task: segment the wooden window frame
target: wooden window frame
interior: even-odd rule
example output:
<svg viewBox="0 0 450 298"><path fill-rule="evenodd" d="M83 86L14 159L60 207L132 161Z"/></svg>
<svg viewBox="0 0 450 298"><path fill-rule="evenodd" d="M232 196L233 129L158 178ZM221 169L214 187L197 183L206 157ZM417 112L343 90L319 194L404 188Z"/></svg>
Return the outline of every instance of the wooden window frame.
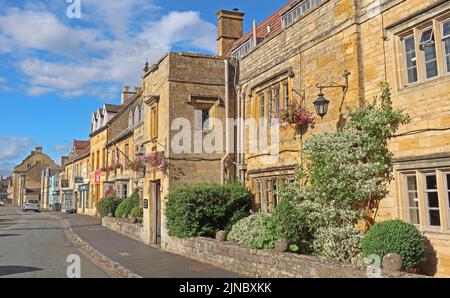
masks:
<svg viewBox="0 0 450 298"><path fill-rule="evenodd" d="M404 61L405 85L410 86L418 83L419 81L419 77L418 60L416 48L416 40L415 35L412 33L402 38L402 48L404 59ZM413 53L412 52L406 52L406 40L411 38L413 39L414 47L414 51L415 65L412 67L408 67L408 60L407 58L409 53ZM414 69L415 69L416 76L416 80L413 82L409 82L409 75L408 71Z"/></svg>
<svg viewBox="0 0 450 298"><path fill-rule="evenodd" d="M439 229L442 227L441 214L441 206L439 198L439 186L437 183L436 188L437 189L428 189L427 186L427 180L426 182L427 177L431 176L435 176L437 182L438 178L438 172L437 174L435 170L434 172L425 173L423 174L424 180L423 178L424 186L424 199L427 222L426 223L428 228L435 229ZM431 207L429 206L428 193L436 193L438 198L438 202L439 206L437 208L435 207ZM439 213L439 220L440 224L438 226L436 225L431 225L430 209L431 210L437 210Z"/></svg>
<svg viewBox="0 0 450 298"><path fill-rule="evenodd" d="M420 199L419 197L418 178L416 173L413 173L409 174L403 174L404 178L405 188L404 187L406 201L407 217L407 221L417 226L420 226L421 222L420 213ZM411 207L410 204L409 193L416 193L417 203L418 207ZM411 178L409 177L414 177L416 186L416 190L410 190L408 186L408 178ZM413 210L417 210L418 214L418 221L417 223L413 223L411 217L411 211Z"/></svg>
<svg viewBox="0 0 450 298"><path fill-rule="evenodd" d="M441 35L442 50L444 66L444 70L446 74L450 74L450 64L447 64L447 56L450 57L450 50L449 53L446 53L445 45L445 41L448 40L450 40L450 32L448 35L444 35L444 24L449 23L450 25L450 18L449 18L442 20L442 21L440 25Z"/></svg>

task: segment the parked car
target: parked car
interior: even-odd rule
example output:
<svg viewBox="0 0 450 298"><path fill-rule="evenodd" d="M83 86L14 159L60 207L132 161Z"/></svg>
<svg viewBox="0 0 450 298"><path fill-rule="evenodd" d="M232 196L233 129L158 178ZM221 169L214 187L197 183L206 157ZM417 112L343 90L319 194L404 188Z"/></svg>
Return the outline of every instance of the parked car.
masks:
<svg viewBox="0 0 450 298"><path fill-rule="evenodd" d="M23 212L31 211L40 212L40 205L38 200L29 200L24 204L23 208Z"/></svg>

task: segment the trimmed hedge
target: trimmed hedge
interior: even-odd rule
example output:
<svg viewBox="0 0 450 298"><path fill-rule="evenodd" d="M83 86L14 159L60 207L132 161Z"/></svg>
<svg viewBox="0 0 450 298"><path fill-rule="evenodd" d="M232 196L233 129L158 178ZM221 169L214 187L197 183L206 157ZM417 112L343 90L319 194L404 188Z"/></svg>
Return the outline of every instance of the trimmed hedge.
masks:
<svg viewBox="0 0 450 298"><path fill-rule="evenodd" d="M123 200L117 208L115 212L115 217L120 218L124 215L124 214L128 216L134 208L139 207L140 203L140 199L138 191L135 191L131 196Z"/></svg>
<svg viewBox="0 0 450 298"><path fill-rule="evenodd" d="M167 221L168 235L182 238L199 236L214 237L217 231L222 230L229 230L234 223L250 214L251 198L251 192L239 183L228 183L222 186L220 185L197 185L180 187L171 190L168 196L165 211Z"/></svg>
<svg viewBox="0 0 450 298"><path fill-rule="evenodd" d="M107 198L103 198L98 202L96 207L98 212L101 217L106 217L110 213L114 215L117 208L121 203L122 199L114 197L105 197Z"/></svg>
<svg viewBox="0 0 450 298"><path fill-rule="evenodd" d="M373 254L380 256L381 258L388 253L396 253L402 256L404 269L409 270L417 267L425 258L425 244L423 235L420 233L414 225L398 220L391 220L377 223L367 232L362 241L362 248L364 256L366 257Z"/></svg>

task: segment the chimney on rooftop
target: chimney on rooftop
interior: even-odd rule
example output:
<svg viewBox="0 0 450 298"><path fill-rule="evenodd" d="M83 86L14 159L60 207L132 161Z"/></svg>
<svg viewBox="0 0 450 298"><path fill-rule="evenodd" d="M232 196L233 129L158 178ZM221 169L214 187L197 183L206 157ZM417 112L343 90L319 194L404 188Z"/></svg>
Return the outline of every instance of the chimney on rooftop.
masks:
<svg viewBox="0 0 450 298"><path fill-rule="evenodd" d="M35 148L35 152L38 153L42 153L42 147L40 146L36 146Z"/></svg>
<svg viewBox="0 0 450 298"><path fill-rule="evenodd" d="M122 104L136 94L136 92L130 90L130 86L124 86L122 90L121 99L121 104Z"/></svg>
<svg viewBox="0 0 450 298"><path fill-rule="evenodd" d="M244 13L239 11L238 9L234 9L231 11L225 10L221 10L217 13L218 27L218 56L222 56L226 54L231 48L234 42L238 39L243 36L243 27Z"/></svg>

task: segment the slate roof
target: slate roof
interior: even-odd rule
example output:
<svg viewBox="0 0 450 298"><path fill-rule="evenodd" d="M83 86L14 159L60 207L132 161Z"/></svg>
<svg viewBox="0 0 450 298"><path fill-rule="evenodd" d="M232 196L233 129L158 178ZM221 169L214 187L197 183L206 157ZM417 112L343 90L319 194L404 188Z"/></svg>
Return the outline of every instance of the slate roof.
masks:
<svg viewBox="0 0 450 298"><path fill-rule="evenodd" d="M303 0L290 0L273 14L264 20L264 21L257 25L256 31L256 35L259 43L269 37L273 36L282 31L282 19L281 17L283 13L292 6ZM253 29L246 34L237 40L236 40L227 56L231 56L231 52L238 47L245 41L253 34ZM267 29L268 26L270 26L270 33Z"/></svg>

